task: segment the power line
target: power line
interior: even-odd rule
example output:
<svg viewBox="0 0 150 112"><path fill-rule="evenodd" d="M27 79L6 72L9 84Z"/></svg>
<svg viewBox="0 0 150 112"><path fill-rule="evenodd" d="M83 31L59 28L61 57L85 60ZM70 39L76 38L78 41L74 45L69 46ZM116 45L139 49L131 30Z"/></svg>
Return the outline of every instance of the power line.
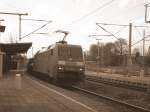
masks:
<svg viewBox="0 0 150 112"><path fill-rule="evenodd" d="M135 30L138 32L139 36L143 37L142 36L142 35L137 27L135 27Z"/></svg>
<svg viewBox="0 0 150 112"><path fill-rule="evenodd" d="M33 19L29 19L21 18L21 20L25 20L34 21L39 21L50 22L47 20L43 20Z"/></svg>
<svg viewBox="0 0 150 112"><path fill-rule="evenodd" d="M100 36L113 36L111 35L89 35L89 37Z"/></svg>
<svg viewBox="0 0 150 112"><path fill-rule="evenodd" d="M124 27L123 27L114 34L115 35L123 31L126 27L125 25Z"/></svg>
<svg viewBox="0 0 150 112"><path fill-rule="evenodd" d="M95 13L101 9L109 5L114 1L116 0L112 0L106 3L100 7L99 7L92 11L88 13L76 20L72 22L72 24L82 20L83 19Z"/></svg>
<svg viewBox="0 0 150 112"><path fill-rule="evenodd" d="M48 33L31 33L33 34L37 34L48 35Z"/></svg>
<svg viewBox="0 0 150 112"><path fill-rule="evenodd" d="M108 25L119 26L124 26L125 27L130 25L115 24L111 24L103 23L96 23L96 25L97 25L106 32L110 34L110 36L112 36L116 38L118 40L120 39L113 34L100 25L100 24L104 25ZM144 40L142 39L138 41L131 45L132 46L133 46L141 42L142 41ZM140 27L147 27L149 26L134 26L135 28ZM145 37L146 38L150 37L149 36L149 35ZM149 28L150 28L150 27L149 27Z"/></svg>
<svg viewBox="0 0 150 112"><path fill-rule="evenodd" d="M125 14L123 15L130 14L125 12L128 12L130 9L130 12L134 10L132 9L134 9L142 5L142 7L145 2L142 3L138 3L140 4L135 5L132 7L128 8L125 10L118 13L116 14L120 16L120 15ZM119 16L113 16L112 14L113 19L112 17L111 20L117 18ZM107 19L105 20L107 21L111 18Z"/></svg>
<svg viewBox="0 0 150 112"><path fill-rule="evenodd" d="M143 42L143 37L142 39L138 41L131 45L133 46L141 42L142 40ZM149 38L150 36L150 35L149 35L144 38Z"/></svg>
<svg viewBox="0 0 150 112"><path fill-rule="evenodd" d="M28 36L41 29L53 21L50 21L48 22L35 30L28 34L20 38L22 39Z"/></svg>
<svg viewBox="0 0 150 112"><path fill-rule="evenodd" d="M113 36L114 37L118 40L121 40L119 38L110 32L100 25L96 23L97 27L98 26L106 32Z"/></svg>
<svg viewBox="0 0 150 112"><path fill-rule="evenodd" d="M114 37L118 40L120 40L120 39L110 32L100 25L96 23L96 25L97 25L106 32L110 34L110 35ZM132 46L133 46L141 42L142 41L144 40L142 39L138 41L131 45ZM146 37L144 38L146 38L150 37L148 36ZM113 25L114 25L114 24L113 23Z"/></svg>
<svg viewBox="0 0 150 112"><path fill-rule="evenodd" d="M0 12L0 14L4 14L11 15L28 15L28 13L10 13L4 12Z"/></svg>
<svg viewBox="0 0 150 112"><path fill-rule="evenodd" d="M114 36L109 34L110 35L102 35L96 34L94 35L89 35L89 37L96 36L105 36L109 37L110 36ZM126 28L126 26L124 27L123 28L119 30L115 33L113 34L115 35L122 31Z"/></svg>
<svg viewBox="0 0 150 112"><path fill-rule="evenodd" d="M130 25L120 24L116 24L104 23L95 23L98 24L106 25L119 26L128 26ZM136 25L133 25L133 27L143 27L150 28L149 26Z"/></svg>
<svg viewBox="0 0 150 112"><path fill-rule="evenodd" d="M95 13L99 10L105 7L110 4L114 1L116 0L112 0L108 2L102 6L98 8L97 8L94 10L90 12L78 19L71 22L71 24L75 23L82 20L83 19L89 16L94 13ZM146 26L135 26L138 27L146 27L150 28L150 27ZM141 3L133 7L134 8L140 5L141 5ZM124 26L128 26L130 25L126 25ZM142 2L142 4L143 4L143 3Z"/></svg>
<svg viewBox="0 0 150 112"><path fill-rule="evenodd" d="M97 27L98 26L106 32L110 34L110 35L114 37L118 40L119 40L120 44L120 52L122 56L122 51L123 47L121 39L116 36L112 33L110 32L100 25L96 23Z"/></svg>
<svg viewBox="0 0 150 112"><path fill-rule="evenodd" d="M95 23L98 24L106 25L119 26L129 26L129 25L117 24L104 23Z"/></svg>

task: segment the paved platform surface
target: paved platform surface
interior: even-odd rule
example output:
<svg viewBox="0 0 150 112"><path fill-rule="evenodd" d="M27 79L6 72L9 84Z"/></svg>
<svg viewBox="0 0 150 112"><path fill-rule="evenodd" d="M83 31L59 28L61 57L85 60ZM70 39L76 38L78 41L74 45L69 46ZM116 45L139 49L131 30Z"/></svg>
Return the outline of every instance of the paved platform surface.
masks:
<svg viewBox="0 0 150 112"><path fill-rule="evenodd" d="M135 82L133 81L144 83L142 82L149 84L150 84L150 77L146 77L134 76L130 76L130 77L119 74L104 73L101 72L97 73L99 72L88 71L88 69L85 73L86 75L93 76L101 77L105 78L116 79L125 80L133 82L131 81Z"/></svg>
<svg viewBox="0 0 150 112"><path fill-rule="evenodd" d="M53 89L48 89L44 87L41 86L32 80L25 74L20 77L21 76L17 76L14 74L7 74L1 79L0 80L0 112L93 112L92 110L84 105L81 104L66 96L58 92L60 91L56 91Z"/></svg>

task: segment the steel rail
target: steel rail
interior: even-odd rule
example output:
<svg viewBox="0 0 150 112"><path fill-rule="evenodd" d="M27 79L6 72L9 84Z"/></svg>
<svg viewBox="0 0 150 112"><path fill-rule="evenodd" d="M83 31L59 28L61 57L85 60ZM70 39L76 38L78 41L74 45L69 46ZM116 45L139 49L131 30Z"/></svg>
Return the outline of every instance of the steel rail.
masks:
<svg viewBox="0 0 150 112"><path fill-rule="evenodd" d="M136 90L141 91L147 91L148 87L148 85L147 85L144 87L145 86L141 87L143 86L134 85L130 83L129 85L127 82L128 81L121 81L120 79L120 84L118 79L118 82L115 82L115 79L114 82L107 80L103 80L103 77L102 79L96 78L89 76L87 77L86 78L87 81L92 81L93 82L106 84L119 87L127 88Z"/></svg>
<svg viewBox="0 0 150 112"><path fill-rule="evenodd" d="M106 100L108 100L112 102L115 102L116 103L130 108L144 112L150 112L150 110L149 109L138 106L131 104L128 103L123 101L119 100L106 96L93 92L92 92L88 90L83 89L75 86L73 86L73 88L83 92L86 93L90 94L94 96L96 96L102 98Z"/></svg>

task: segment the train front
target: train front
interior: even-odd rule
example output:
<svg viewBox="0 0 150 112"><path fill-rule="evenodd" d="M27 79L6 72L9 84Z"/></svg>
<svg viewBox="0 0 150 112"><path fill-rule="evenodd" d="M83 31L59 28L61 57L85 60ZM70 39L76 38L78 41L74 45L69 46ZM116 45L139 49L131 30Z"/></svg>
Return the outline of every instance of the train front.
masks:
<svg viewBox="0 0 150 112"><path fill-rule="evenodd" d="M83 58L83 54L81 46L77 45L70 45L66 44L62 44L58 46L58 62L57 69L58 69L57 73L58 79L61 79L59 80L64 82L62 83L67 83L74 84L80 82L82 82L83 81L85 76L84 77L85 67Z"/></svg>

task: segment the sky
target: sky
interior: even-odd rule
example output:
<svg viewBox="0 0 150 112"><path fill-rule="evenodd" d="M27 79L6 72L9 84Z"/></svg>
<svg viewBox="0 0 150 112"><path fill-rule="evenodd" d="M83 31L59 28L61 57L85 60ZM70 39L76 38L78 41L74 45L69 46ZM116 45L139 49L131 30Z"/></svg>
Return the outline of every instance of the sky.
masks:
<svg viewBox="0 0 150 112"><path fill-rule="evenodd" d="M46 47L62 39L64 35L55 33L56 30L63 30L71 32L66 39L69 43L82 45L84 50L88 50L91 44L97 43L96 39L92 37L89 37L89 35L98 35L98 34L102 35L107 33L97 26L96 23L101 23L124 24L128 24L132 22L134 26L135 25L145 25L149 26L149 24L145 24L144 19L145 8L144 5L150 2L150 0L0 0L0 12L4 12L15 13L13 12L22 13L28 13L28 16L22 16L22 18L29 19L39 19L53 21L45 27L36 32L39 33L48 33L45 35L33 34L21 40L18 40L18 24L19 26L18 16L8 15L4 15L0 14L0 19L4 19L4 21L1 21L1 25L7 26L5 32L0 34L0 42L8 42L13 39L16 42L33 42L33 50L34 54L42 47ZM22 20L22 37L43 25L46 22L42 22ZM117 32L116 36L126 39L128 42L128 35L129 29L128 27L108 26L103 25L103 27L114 34ZM142 34L143 28L133 28L133 34L132 41L133 43L141 39L142 39ZM95 38L100 38L103 43L116 41L115 37L97 37ZM135 46L141 48L142 44L141 42ZM27 54L31 57L31 48ZM146 29L146 35L148 35L149 29ZM146 42L146 46L150 46L148 42Z"/></svg>

